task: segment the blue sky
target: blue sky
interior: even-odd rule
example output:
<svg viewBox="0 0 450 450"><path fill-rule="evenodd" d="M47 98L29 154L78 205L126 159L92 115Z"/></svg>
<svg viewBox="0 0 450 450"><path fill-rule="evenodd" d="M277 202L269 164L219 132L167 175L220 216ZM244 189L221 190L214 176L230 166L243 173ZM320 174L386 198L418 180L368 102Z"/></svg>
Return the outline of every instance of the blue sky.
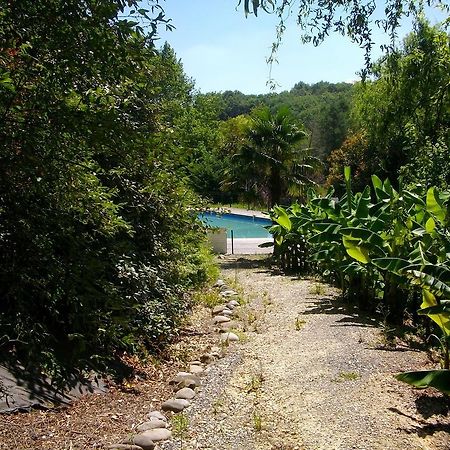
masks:
<svg viewBox="0 0 450 450"><path fill-rule="evenodd" d="M168 0L161 3L176 29L171 32L161 31L161 44L167 40L182 61L186 74L194 79L197 87L201 92L237 90L247 94L266 93L270 91L267 82L269 78L269 69L266 60L275 37L276 16L262 13L256 18L252 15L245 18L241 5L236 11L237 0ZM278 64L273 65L272 76L279 86L276 91L288 90L299 81L310 83L325 81L335 82L356 80L358 72L364 65L363 51L347 38L336 34L331 36L318 47L302 44L300 40L300 32L293 19L289 25L278 53ZM374 35L376 43L373 54L375 58L381 54L378 46L387 40L378 29ZM410 24L405 23L400 34L402 38L410 29ZM436 21L437 15L431 12L431 22Z"/></svg>

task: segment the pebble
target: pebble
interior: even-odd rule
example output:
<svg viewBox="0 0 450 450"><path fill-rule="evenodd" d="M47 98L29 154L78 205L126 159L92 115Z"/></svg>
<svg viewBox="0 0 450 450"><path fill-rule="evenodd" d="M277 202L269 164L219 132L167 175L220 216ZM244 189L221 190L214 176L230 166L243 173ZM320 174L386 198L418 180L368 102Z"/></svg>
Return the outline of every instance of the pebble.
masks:
<svg viewBox="0 0 450 450"><path fill-rule="evenodd" d="M230 289L231 290L225 290L221 292L221 296L224 297L233 297L238 295L239 294L235 291Z"/></svg>
<svg viewBox="0 0 450 450"><path fill-rule="evenodd" d="M239 337L234 333L230 332L226 332L221 334L220 338L222 342L234 342L239 341Z"/></svg>
<svg viewBox="0 0 450 450"><path fill-rule="evenodd" d="M154 410L156 411L151 411L149 414L148 412L148 416L150 420L156 420L167 421L166 417L159 411Z"/></svg>
<svg viewBox="0 0 450 450"><path fill-rule="evenodd" d="M212 310L212 314L215 315L220 313L224 310L227 309L225 305L217 305L219 306L215 306Z"/></svg>
<svg viewBox="0 0 450 450"><path fill-rule="evenodd" d="M230 290L230 289L225 283L220 286L220 291L223 292Z"/></svg>
<svg viewBox="0 0 450 450"><path fill-rule="evenodd" d="M231 320L229 317L220 315L218 315L214 317L213 322L217 324L219 323L228 322Z"/></svg>
<svg viewBox="0 0 450 450"><path fill-rule="evenodd" d="M172 435L171 431L165 428L158 428L150 430L144 432L137 436L137 437L141 436L150 439L154 442L162 441L165 440L170 439Z"/></svg>
<svg viewBox="0 0 450 450"><path fill-rule="evenodd" d="M224 285L225 285L225 284L224 280L220 279L218 279L213 286L214 287L219 287L219 288Z"/></svg>
<svg viewBox="0 0 450 450"><path fill-rule="evenodd" d="M230 316L234 314L235 313L231 310L227 308L221 311L221 315L228 316Z"/></svg>
<svg viewBox="0 0 450 450"><path fill-rule="evenodd" d="M185 399L189 400L195 397L196 394L194 390L190 388L183 388L176 392L175 397L177 399Z"/></svg>
<svg viewBox="0 0 450 450"><path fill-rule="evenodd" d="M189 370L191 374L198 375L204 372L204 370L202 366L198 364L191 364L190 366L190 370Z"/></svg>
<svg viewBox="0 0 450 450"><path fill-rule="evenodd" d="M167 425L166 421L158 419L154 419L156 420L151 420L143 423L139 425L136 429L138 432L142 432L153 429L158 428L163 428L167 427Z"/></svg>
<svg viewBox="0 0 450 450"><path fill-rule="evenodd" d="M194 388L200 386L201 382L199 377L193 374L186 372L180 372L168 383L174 386L176 390L186 387Z"/></svg>
<svg viewBox="0 0 450 450"><path fill-rule="evenodd" d="M162 409L165 411L180 412L189 405L188 401L184 399L169 399L162 404ZM187 402L188 404L184 403Z"/></svg>
<svg viewBox="0 0 450 450"><path fill-rule="evenodd" d="M240 306L239 302L235 300L230 300L232 301L228 302L226 306L229 308L234 309L236 307Z"/></svg>
<svg viewBox="0 0 450 450"><path fill-rule="evenodd" d="M107 447L108 450L142 450L144 449L140 446L135 445L131 444L125 444L121 443L123 444L114 444Z"/></svg>
<svg viewBox="0 0 450 450"><path fill-rule="evenodd" d="M137 446L143 450L152 450L154 449L156 444L148 437L143 434L140 434L126 439L123 444L132 444L135 446Z"/></svg>

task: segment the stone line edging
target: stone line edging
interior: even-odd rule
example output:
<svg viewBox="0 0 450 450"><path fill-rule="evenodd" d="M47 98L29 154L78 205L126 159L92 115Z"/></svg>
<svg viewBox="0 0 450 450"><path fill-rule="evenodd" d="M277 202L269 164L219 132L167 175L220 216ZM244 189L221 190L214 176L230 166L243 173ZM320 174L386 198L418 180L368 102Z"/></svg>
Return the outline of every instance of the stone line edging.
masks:
<svg viewBox="0 0 450 450"><path fill-rule="evenodd" d="M169 383L174 389L174 396L161 404L162 411L174 415L181 412L190 405L197 393L196 389L201 386L201 376L204 372L206 366L221 357L221 348L216 346L211 348L210 352L201 356L200 360L190 361L189 372L179 372ZM139 433L125 438L121 443L109 445L108 450L153 450L157 448L157 443L169 440L172 436L166 416L160 411L152 411L147 415L148 421L141 423L135 430ZM218 327L220 334L220 343L224 345L239 341L239 336L229 330L237 328L237 323L230 319L235 315L236 309L241 304L236 300L238 293L228 287L224 281L219 279L213 286L220 290L220 295L227 303L212 308L213 324Z"/></svg>

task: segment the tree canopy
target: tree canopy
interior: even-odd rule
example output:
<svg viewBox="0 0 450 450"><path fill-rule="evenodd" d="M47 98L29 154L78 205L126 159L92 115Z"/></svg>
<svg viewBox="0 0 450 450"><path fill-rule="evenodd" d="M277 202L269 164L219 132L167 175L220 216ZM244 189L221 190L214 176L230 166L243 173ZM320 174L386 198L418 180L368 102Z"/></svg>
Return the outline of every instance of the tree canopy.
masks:
<svg viewBox="0 0 450 450"><path fill-rule="evenodd" d="M302 33L302 42L311 42L316 46L320 44L333 32L349 36L351 40L365 50L366 68L361 71L364 76L371 67L371 51L374 44L372 36L374 26L381 28L390 37L391 43L387 48L392 49L402 19L407 16L417 17L423 10L424 2L417 0L385 0L378 2L371 0L338 0L239 0L238 6L242 4L246 15L252 13L256 15L261 11L271 14L276 14L279 20L276 39L273 45L270 62L274 61L276 52L281 42L283 34L286 28L286 21L289 16L294 14ZM426 6L441 9L447 16L444 22L449 23L450 5L444 0L426 0Z"/></svg>

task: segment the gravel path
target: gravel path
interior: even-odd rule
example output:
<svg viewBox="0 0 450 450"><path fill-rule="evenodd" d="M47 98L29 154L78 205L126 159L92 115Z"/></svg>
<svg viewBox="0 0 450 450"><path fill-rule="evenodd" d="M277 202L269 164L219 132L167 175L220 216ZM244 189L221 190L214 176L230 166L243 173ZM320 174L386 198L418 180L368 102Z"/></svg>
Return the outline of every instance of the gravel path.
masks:
<svg viewBox="0 0 450 450"><path fill-rule="evenodd" d="M222 262L222 274L242 287L249 302L242 312L246 326L245 339L233 347L227 356L211 367L205 379L203 390L188 410L189 425L182 438L165 444L164 449L289 450L353 449L364 450L442 450L450 448L450 430L447 401L440 394L413 390L395 380L392 373L427 366L427 359L424 353L409 350L385 351L379 349L381 334L375 321L361 318L356 311L338 301L336 290L311 280L300 280L274 274L244 261L228 258Z"/></svg>

